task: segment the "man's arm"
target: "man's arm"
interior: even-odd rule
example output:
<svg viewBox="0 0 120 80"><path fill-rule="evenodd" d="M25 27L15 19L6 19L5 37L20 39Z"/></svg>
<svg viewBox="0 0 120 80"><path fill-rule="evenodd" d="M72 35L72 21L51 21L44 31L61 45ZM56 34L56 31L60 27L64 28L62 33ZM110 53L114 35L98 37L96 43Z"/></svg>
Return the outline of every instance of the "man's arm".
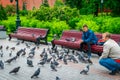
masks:
<svg viewBox="0 0 120 80"><path fill-rule="evenodd" d="M85 40L83 41L86 42L90 42L90 40L91 40L93 36L93 32L91 31L90 30L88 38Z"/></svg>
<svg viewBox="0 0 120 80"><path fill-rule="evenodd" d="M108 58L109 57L110 49L110 45L106 44L103 46L103 52L101 57L100 58L100 59L104 58Z"/></svg>

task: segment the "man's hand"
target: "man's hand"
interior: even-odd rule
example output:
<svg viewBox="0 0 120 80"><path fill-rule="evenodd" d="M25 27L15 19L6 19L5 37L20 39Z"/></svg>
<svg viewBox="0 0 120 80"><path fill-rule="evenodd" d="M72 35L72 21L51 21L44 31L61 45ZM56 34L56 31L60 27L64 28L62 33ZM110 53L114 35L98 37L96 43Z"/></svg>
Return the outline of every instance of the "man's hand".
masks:
<svg viewBox="0 0 120 80"><path fill-rule="evenodd" d="M80 42L81 43L84 41L81 39Z"/></svg>

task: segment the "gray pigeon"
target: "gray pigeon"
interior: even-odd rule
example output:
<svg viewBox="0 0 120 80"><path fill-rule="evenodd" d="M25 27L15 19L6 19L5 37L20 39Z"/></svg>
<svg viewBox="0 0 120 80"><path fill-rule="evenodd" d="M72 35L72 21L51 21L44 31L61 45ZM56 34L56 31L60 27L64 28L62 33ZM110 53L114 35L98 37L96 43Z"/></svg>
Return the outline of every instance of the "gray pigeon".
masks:
<svg viewBox="0 0 120 80"><path fill-rule="evenodd" d="M35 78L34 77L38 78L38 76L40 73L40 68L38 68L31 77L31 78Z"/></svg>
<svg viewBox="0 0 120 80"><path fill-rule="evenodd" d="M1 49L0 57L3 57L3 51Z"/></svg>
<svg viewBox="0 0 120 80"><path fill-rule="evenodd" d="M63 58L64 65L65 63L67 66L68 62L67 64L66 54Z"/></svg>
<svg viewBox="0 0 120 80"><path fill-rule="evenodd" d="M29 57L32 58L34 57L35 53L35 51L31 51L29 54Z"/></svg>
<svg viewBox="0 0 120 80"><path fill-rule="evenodd" d="M47 63L49 63L52 59L52 57L47 59Z"/></svg>
<svg viewBox="0 0 120 80"><path fill-rule="evenodd" d="M82 62L86 63L86 61L84 57L80 52L78 55L78 60Z"/></svg>
<svg viewBox="0 0 120 80"><path fill-rule="evenodd" d="M20 41L16 43L16 45L20 45Z"/></svg>
<svg viewBox="0 0 120 80"><path fill-rule="evenodd" d="M44 65L46 62L47 61L43 59L43 60L38 63L39 66L39 64L43 66L44 66Z"/></svg>
<svg viewBox="0 0 120 80"><path fill-rule="evenodd" d="M55 64L51 61L51 62L50 66L53 71L57 71Z"/></svg>
<svg viewBox="0 0 120 80"><path fill-rule="evenodd" d="M29 67L34 67L33 64L32 60L27 59L27 63Z"/></svg>
<svg viewBox="0 0 120 80"><path fill-rule="evenodd" d="M15 57L9 59L5 61L5 63L9 63L9 65L12 61L17 59L17 56L13 56Z"/></svg>
<svg viewBox="0 0 120 80"><path fill-rule="evenodd" d="M9 48L9 46L6 46L6 50L10 49Z"/></svg>
<svg viewBox="0 0 120 80"><path fill-rule="evenodd" d="M10 49L14 51L15 49L15 47L13 47Z"/></svg>
<svg viewBox="0 0 120 80"><path fill-rule="evenodd" d="M15 68L8 73L10 74L11 73L15 73L15 74L19 71L20 67L21 66L19 66Z"/></svg>
<svg viewBox="0 0 120 80"><path fill-rule="evenodd" d="M4 49L3 48L2 44L0 47L0 50Z"/></svg>
<svg viewBox="0 0 120 80"><path fill-rule="evenodd" d="M29 48L31 47L27 44L29 43L25 43L26 47Z"/></svg>
<svg viewBox="0 0 120 80"><path fill-rule="evenodd" d="M57 76L56 76L56 80L62 80Z"/></svg>
<svg viewBox="0 0 120 80"><path fill-rule="evenodd" d="M26 54L26 50L25 52L26 48L24 48L22 56L25 56Z"/></svg>
<svg viewBox="0 0 120 80"><path fill-rule="evenodd" d="M5 61L5 63L9 63L9 64L14 60L11 59L9 59Z"/></svg>
<svg viewBox="0 0 120 80"><path fill-rule="evenodd" d="M0 68L3 69L4 69L4 64L2 60L0 60Z"/></svg>
<svg viewBox="0 0 120 80"><path fill-rule="evenodd" d="M24 53L24 49L21 49L15 54L19 57L20 56L23 51Z"/></svg>
<svg viewBox="0 0 120 80"><path fill-rule="evenodd" d="M36 47L34 47L29 51L35 51Z"/></svg>
<svg viewBox="0 0 120 80"><path fill-rule="evenodd" d="M13 56L12 55L12 50L9 54L9 57Z"/></svg>
<svg viewBox="0 0 120 80"><path fill-rule="evenodd" d="M86 76L89 70L89 65L87 65L80 73L81 74L85 74Z"/></svg>

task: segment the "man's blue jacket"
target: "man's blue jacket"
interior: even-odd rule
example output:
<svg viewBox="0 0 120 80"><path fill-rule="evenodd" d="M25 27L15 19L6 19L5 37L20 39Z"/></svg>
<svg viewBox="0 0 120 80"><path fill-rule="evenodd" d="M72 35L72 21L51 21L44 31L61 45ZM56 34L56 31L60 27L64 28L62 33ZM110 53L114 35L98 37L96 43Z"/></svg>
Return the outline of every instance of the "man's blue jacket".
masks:
<svg viewBox="0 0 120 80"><path fill-rule="evenodd" d="M85 42L93 42L91 43L96 44L98 40L96 36L92 30L88 30L87 32L83 32L82 36L82 40Z"/></svg>

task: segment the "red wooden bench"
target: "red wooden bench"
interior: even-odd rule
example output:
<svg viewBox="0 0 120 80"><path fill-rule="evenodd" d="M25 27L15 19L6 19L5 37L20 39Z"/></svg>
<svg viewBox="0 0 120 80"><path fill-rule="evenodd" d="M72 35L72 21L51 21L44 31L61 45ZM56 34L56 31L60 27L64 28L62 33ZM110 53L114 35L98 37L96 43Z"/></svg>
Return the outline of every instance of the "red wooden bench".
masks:
<svg viewBox="0 0 120 80"><path fill-rule="evenodd" d="M60 45L67 48L79 50L80 48L80 40L82 36L82 32L78 31L63 31L61 38L58 40L56 40L56 39L52 41L52 45ZM103 46L95 44L96 45L91 45L91 51L92 53L96 53L100 56L103 51ZM113 37L111 38L118 42L120 42L120 35L116 34L114 34L110 37ZM94 34L97 36L98 40L102 39L102 34L98 33ZM84 50L86 51L87 50L87 46L84 46ZM73 42L72 40L73 38Z"/></svg>
<svg viewBox="0 0 120 80"><path fill-rule="evenodd" d="M46 29L32 28L19 27L17 31L17 32L9 34L9 40L11 40L11 38L15 38L25 41L32 41L38 43L40 43L37 41L41 40L44 40L47 45L47 39L48 31L50 30Z"/></svg>

